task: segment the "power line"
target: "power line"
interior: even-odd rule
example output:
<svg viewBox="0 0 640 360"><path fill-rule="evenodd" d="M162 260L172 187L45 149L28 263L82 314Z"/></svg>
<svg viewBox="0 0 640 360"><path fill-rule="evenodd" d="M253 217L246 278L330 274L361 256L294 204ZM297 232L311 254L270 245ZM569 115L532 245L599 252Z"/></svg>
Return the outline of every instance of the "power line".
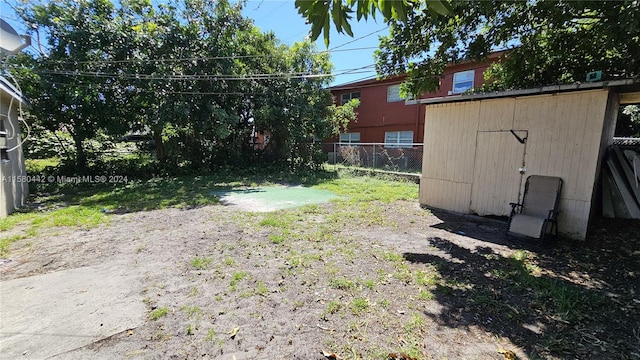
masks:
<svg viewBox="0 0 640 360"><path fill-rule="evenodd" d="M308 31L306 30L299 32L284 39L280 40L280 41L284 43L285 42L290 39L298 36L301 34L306 33L308 33Z"/></svg>
<svg viewBox="0 0 640 360"><path fill-rule="evenodd" d="M159 89L152 90L144 89L137 87L126 91L130 92L141 93L139 92L150 93L172 94L179 95L220 95L218 96L227 95L237 95L241 96L248 95L260 95L264 93L252 92L219 92L187 91L178 91ZM86 84L75 84L55 82L51 82L48 84L57 85L68 86L86 88L90 88L93 86ZM98 85L95 90L100 90Z"/></svg>
<svg viewBox="0 0 640 360"><path fill-rule="evenodd" d="M263 16L258 20L255 20L255 22L257 22L263 20L263 19L268 17L275 12L281 8L285 5L290 4L287 2L283 2L281 5L274 9L270 12L267 14ZM258 7L258 9L260 5L262 5L262 1Z"/></svg>
<svg viewBox="0 0 640 360"><path fill-rule="evenodd" d="M178 95L207 95L228 96L233 95L237 96L258 95L264 95L264 92L240 92L234 91L226 92L214 91L216 92L198 91L177 91L161 89L157 89L151 90L135 87L135 88L126 90L129 92L136 93L156 93ZM76 84L56 82L51 82L48 84L67 86L87 88L92 88L93 86L89 84ZM100 86L96 86L95 90L101 91ZM372 77L366 77L365 80Z"/></svg>
<svg viewBox="0 0 640 360"><path fill-rule="evenodd" d="M64 64L71 64L75 65L84 64L111 64L134 63L150 63L157 62L157 63L205 61L216 60L226 60L243 59L268 57L271 55L263 54L258 55L233 55L225 56L203 57L193 57L171 58L147 59L134 59L112 60L95 60L73 61L63 61L65 60L52 61L53 63ZM360 48L355 48L336 50L331 49L311 53L314 55L323 54L329 52L341 52L358 51L374 49L378 47L358 47Z"/></svg>
<svg viewBox="0 0 640 360"><path fill-rule="evenodd" d="M131 73L117 73L95 72L72 71L64 70L42 70L38 73L57 75L63 75L84 77L107 78L112 78L138 80L171 80L175 81L186 80L210 80L219 81L254 80L265 79L294 78L325 77L332 76L332 74L310 74L302 72L298 73L285 73L237 75L209 74L169 74L160 76L151 74Z"/></svg>
<svg viewBox="0 0 640 360"><path fill-rule="evenodd" d="M79 77L112 78L136 80L154 80L177 81L202 81L206 80L221 81L263 80L281 79L284 78L293 79L298 78L302 79L341 76L346 74L366 73L371 71L360 71L375 66L375 64L370 64L365 66L349 69L340 70L336 73L324 74L323 73L313 74L306 72L261 73L241 75L233 74L173 74L161 75L134 73L115 73L61 70L40 70L35 72L42 74L61 75Z"/></svg>
<svg viewBox="0 0 640 360"><path fill-rule="evenodd" d="M257 7L253 9L255 10L254 11L260 10L259 9L262 4L263 4L264 0L261 0Z"/></svg>
<svg viewBox="0 0 640 360"><path fill-rule="evenodd" d="M354 39L332 48L327 50L328 51L335 51L335 49L337 49L341 47L355 42L363 39L370 36L380 32L389 28L389 26L387 26L385 27L380 29L372 32L370 33Z"/></svg>
<svg viewBox="0 0 640 360"><path fill-rule="evenodd" d="M43 70L35 72L41 74L59 75L77 77L113 78L131 80L145 80L149 81L153 80L170 81L232 81L255 80L267 80L290 79L305 79L331 77L341 76L347 74L371 73L371 70L361 71L351 71L335 74L336 73L326 74L305 74L301 75L281 74L277 74L273 76L255 76L227 77L216 75L179 76L172 75L166 76L160 76L141 74L134 74L122 75L102 73L84 73L65 71L52 71Z"/></svg>

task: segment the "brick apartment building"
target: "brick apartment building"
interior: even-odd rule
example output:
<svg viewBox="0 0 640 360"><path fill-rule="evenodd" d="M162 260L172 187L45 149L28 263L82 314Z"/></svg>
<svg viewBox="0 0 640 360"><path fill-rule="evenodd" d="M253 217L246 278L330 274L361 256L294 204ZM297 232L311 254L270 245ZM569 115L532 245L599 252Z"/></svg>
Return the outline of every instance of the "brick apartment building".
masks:
<svg viewBox="0 0 640 360"><path fill-rule="evenodd" d="M405 105L405 100L399 97L399 87L405 76L391 78L382 80L371 79L335 86L330 88L336 102L341 104L355 98L360 99L360 104L357 110L358 116L356 122L350 124L346 133L340 134L339 138L330 139L329 142L354 143L395 143L395 147L411 147L403 144L423 143L424 131L425 111L424 107L417 104L411 105ZM423 94L420 98L458 96L471 88L481 86L484 81L484 72L490 64L496 61L505 52L496 52L489 55L487 60L479 63L475 62L467 62L448 66L441 79L441 86L436 92Z"/></svg>

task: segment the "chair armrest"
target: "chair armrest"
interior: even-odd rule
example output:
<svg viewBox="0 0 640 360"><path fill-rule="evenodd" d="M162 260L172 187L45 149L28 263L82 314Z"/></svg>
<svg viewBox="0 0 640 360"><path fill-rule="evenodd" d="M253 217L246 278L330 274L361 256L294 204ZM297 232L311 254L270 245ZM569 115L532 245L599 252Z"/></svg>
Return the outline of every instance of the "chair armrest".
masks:
<svg viewBox="0 0 640 360"><path fill-rule="evenodd" d="M516 209L519 208L520 208L520 212L521 210L523 205L519 203L509 203L512 208L511 211L511 216L512 216L516 213Z"/></svg>
<svg viewBox="0 0 640 360"><path fill-rule="evenodd" d="M553 220L555 221L558 215L559 215L559 211L557 210L549 210L549 212L548 219Z"/></svg>

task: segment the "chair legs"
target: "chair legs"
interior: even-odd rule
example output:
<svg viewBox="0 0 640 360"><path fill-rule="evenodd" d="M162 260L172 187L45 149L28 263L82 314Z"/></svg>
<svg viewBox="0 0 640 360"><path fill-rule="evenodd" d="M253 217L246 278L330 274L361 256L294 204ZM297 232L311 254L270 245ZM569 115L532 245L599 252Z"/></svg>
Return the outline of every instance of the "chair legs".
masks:
<svg viewBox="0 0 640 360"><path fill-rule="evenodd" d="M513 241L530 243L531 244L542 245L550 239L558 239L558 231L557 222L553 220L548 220L543 223L539 239L538 238L523 236L520 237L510 232L511 218L510 218L506 228L505 234L507 238Z"/></svg>

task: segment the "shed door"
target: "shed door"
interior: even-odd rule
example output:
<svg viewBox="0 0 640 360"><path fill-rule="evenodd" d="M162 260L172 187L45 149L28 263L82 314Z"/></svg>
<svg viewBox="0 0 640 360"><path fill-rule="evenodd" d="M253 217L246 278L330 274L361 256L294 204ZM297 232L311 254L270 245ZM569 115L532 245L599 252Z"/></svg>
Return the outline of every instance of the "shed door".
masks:
<svg viewBox="0 0 640 360"><path fill-rule="evenodd" d="M521 143L510 131L481 131L477 133L477 142L470 208L471 212L480 215L509 215L511 207L508 203L519 202L519 193L522 180L524 176L519 173L519 169L524 165L525 144ZM515 131L520 138L526 137L526 131Z"/></svg>

